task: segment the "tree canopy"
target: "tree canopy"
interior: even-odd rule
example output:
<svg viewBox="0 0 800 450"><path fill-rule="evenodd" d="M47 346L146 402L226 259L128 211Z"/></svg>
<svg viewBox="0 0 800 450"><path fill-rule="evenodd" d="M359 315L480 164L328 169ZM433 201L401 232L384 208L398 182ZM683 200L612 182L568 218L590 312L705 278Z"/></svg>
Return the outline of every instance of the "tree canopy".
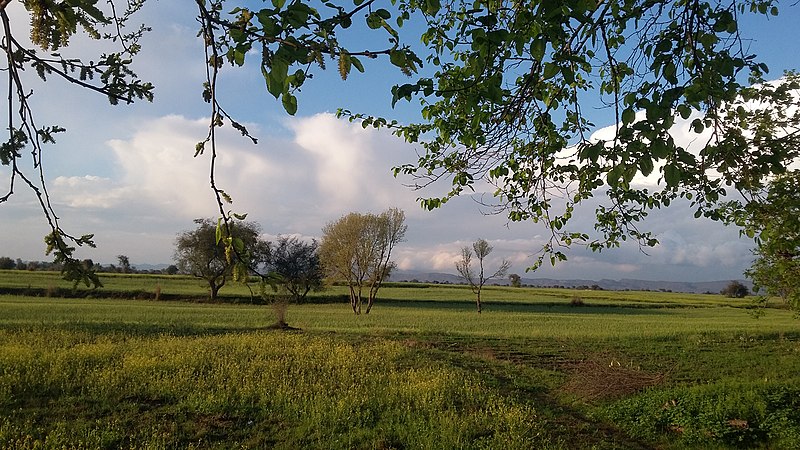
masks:
<svg viewBox="0 0 800 450"><path fill-rule="evenodd" d="M552 236L534 267L548 257L551 262L566 258L559 246L582 244L599 251L630 239L649 247L658 240L640 224L649 212L685 198L694 208L695 216L730 222L753 206L768 204L765 187L798 159L800 118L796 93L800 85L795 72L768 82L768 68L746 45L747 36L741 26L747 16L760 21L780 13L777 1L557 0L443 0L359 0L318 3L305 0L277 0L256 6L240 0L196 0L201 37L204 41L208 68L203 94L211 109L208 135L196 145L196 154L211 151L211 184L225 227L234 217L227 204L231 198L214 179L215 130L226 122L255 141L246 128L227 112L217 94L217 74L222 66L258 65L268 90L291 115L298 110L297 92L319 70L333 64L344 80L353 69L364 72L363 58L386 60L408 78L392 87L393 101L419 101L422 122L404 123L365 112L340 111L340 115L367 126L386 127L423 150L417 161L394 169L416 177L420 186L442 181L448 184L442 195L420 199L423 208L434 209L484 181L495 186L493 204L512 221L544 222ZM60 76L84 88L104 93L112 103L152 97L152 85L137 79L130 65L145 27L126 34L123 27L144 0L129 2L119 15L112 0L103 11L96 0L77 0L68 2L22 2L32 16L32 42L45 52L65 47L80 25L90 36L108 39L120 45L120 50L89 63L42 55L20 45L3 8L4 42L12 99L9 103L9 136L0 153L4 165L12 165L11 185L19 178L38 194L53 231L47 245L69 264L72 252L66 241L92 245L92 235L73 238L62 230L48 202L46 190L18 169L23 147L33 147L33 166L37 168L42 146L63 128L35 126L19 71L29 66L42 77ZM615 122L610 135L592 135L597 126L586 113L587 104L606 106ZM594 230L573 229L570 222L578 205L596 198ZM676 125L687 126L698 142L694 148L677 140L670 133ZM644 176L658 181L648 186L638 182Z"/></svg>
<svg viewBox="0 0 800 450"><path fill-rule="evenodd" d="M370 214L350 213L324 226L319 251L324 270L331 281L343 281L348 285L351 306L355 314L361 314L364 288L368 290L368 302L365 313L370 312L382 283L388 278L395 265L391 258L392 251L396 245L404 240L407 228L404 211L392 208L378 215Z"/></svg>
<svg viewBox="0 0 800 450"><path fill-rule="evenodd" d="M229 227L231 235L220 235L220 229L215 221L208 219L195 219L196 228L182 232L176 239L174 259L178 268L182 272L204 280L208 283L211 301L216 300L219 291L229 280L246 280L248 274L246 266L239 263L245 258L250 266L256 267L268 259L269 245L260 238L260 226L253 222L238 221ZM236 244L229 245L225 244L229 236ZM232 247L239 256L238 259L233 257Z"/></svg>
<svg viewBox="0 0 800 450"><path fill-rule="evenodd" d="M800 171L794 170L782 175L773 180L768 187L765 202L746 206L745 212L737 217L738 224L742 226L746 234L756 238L757 247L754 251L756 258L753 265L746 273L753 281L756 291L778 297L795 309L800 309Z"/></svg>

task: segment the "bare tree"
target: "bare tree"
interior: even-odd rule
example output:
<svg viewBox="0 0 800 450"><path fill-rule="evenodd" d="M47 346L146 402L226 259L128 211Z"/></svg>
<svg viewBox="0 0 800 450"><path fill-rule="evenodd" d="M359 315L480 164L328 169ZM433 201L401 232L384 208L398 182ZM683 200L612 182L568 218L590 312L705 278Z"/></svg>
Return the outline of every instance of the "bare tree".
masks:
<svg viewBox="0 0 800 450"><path fill-rule="evenodd" d="M504 259L496 272L486 277L484 264L487 256L492 252L493 248L485 239L479 239L473 243L472 248L465 246L462 249L461 259L456 262L456 268L460 275L467 281L476 297L478 314L482 312L481 293L483 287L488 280L496 278L504 277L511 265L510 261ZM478 273L476 274L472 266L473 250L478 262Z"/></svg>

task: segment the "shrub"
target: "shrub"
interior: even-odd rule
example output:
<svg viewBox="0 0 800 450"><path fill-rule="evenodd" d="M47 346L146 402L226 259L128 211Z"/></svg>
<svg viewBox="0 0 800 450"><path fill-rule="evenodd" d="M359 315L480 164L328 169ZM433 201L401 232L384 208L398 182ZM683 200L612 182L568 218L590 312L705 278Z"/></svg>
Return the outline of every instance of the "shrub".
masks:
<svg viewBox="0 0 800 450"><path fill-rule="evenodd" d="M570 306L575 307L585 306L585 303L581 297L576 295L575 297L574 295L570 301Z"/></svg>
<svg viewBox="0 0 800 450"><path fill-rule="evenodd" d="M730 298L743 298L749 294L749 290L747 286L738 281L731 281L724 289L720 291L720 294L724 295Z"/></svg>

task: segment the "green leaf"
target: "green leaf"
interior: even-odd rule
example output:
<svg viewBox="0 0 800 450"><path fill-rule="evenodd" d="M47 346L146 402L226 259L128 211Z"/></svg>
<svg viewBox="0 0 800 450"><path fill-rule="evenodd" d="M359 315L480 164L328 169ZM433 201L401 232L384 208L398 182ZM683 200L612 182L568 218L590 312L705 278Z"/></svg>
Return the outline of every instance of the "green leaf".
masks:
<svg viewBox="0 0 800 450"><path fill-rule="evenodd" d="M223 237L222 220L223 219L219 218L217 223L215 235L216 239L216 245L219 245Z"/></svg>
<svg viewBox="0 0 800 450"><path fill-rule="evenodd" d="M692 110L688 105L682 104L677 107L677 112L678 112L682 119L686 120L687 119L691 116Z"/></svg>
<svg viewBox="0 0 800 450"><path fill-rule="evenodd" d="M282 103L284 108L289 115L293 115L297 112L298 106L296 97L289 93L285 93L282 97Z"/></svg>
<svg viewBox="0 0 800 450"><path fill-rule="evenodd" d="M362 63L357 58L350 56L350 61L353 67L354 67L360 72L364 74L365 70Z"/></svg>
<svg viewBox="0 0 800 450"><path fill-rule="evenodd" d="M276 99L287 90L288 86L287 80L288 74L288 65L283 59L275 57L272 61L272 67L269 71L262 65L262 73L266 81L268 90Z"/></svg>
<svg viewBox="0 0 800 450"><path fill-rule="evenodd" d="M559 71L559 70L558 66L552 63L545 63L544 68L543 75L543 79L546 80L551 78L555 76Z"/></svg>
<svg viewBox="0 0 800 450"><path fill-rule="evenodd" d="M626 108L622 113L622 122L624 125L628 125L633 123L635 119L635 111L631 108Z"/></svg>
<svg viewBox="0 0 800 450"><path fill-rule="evenodd" d="M655 158L659 159L663 159L669 156L669 147L666 142L661 139L656 139L651 143L650 148L651 153Z"/></svg>
<svg viewBox="0 0 800 450"><path fill-rule="evenodd" d="M245 56L246 52L239 49L239 48L235 48L233 54L233 61L236 65L241 67L244 64L245 60Z"/></svg>
<svg viewBox="0 0 800 450"><path fill-rule="evenodd" d="M696 133L702 133L705 127L704 126L703 122L699 119L694 119L691 125L692 130Z"/></svg>
<svg viewBox="0 0 800 450"><path fill-rule="evenodd" d="M262 27L262 31L266 37L276 37L281 33L282 29L279 25L275 18L266 10L263 10L256 14L257 18Z"/></svg>
<svg viewBox="0 0 800 450"><path fill-rule="evenodd" d="M671 163L664 166L663 171L664 175L664 179L668 187L676 187L680 182L682 178L682 173L681 169L674 164Z"/></svg>
<svg viewBox="0 0 800 450"><path fill-rule="evenodd" d="M390 62L394 65L401 68L405 67L407 64L407 58L405 54L401 51L396 50L392 50L390 53Z"/></svg>
<svg viewBox="0 0 800 450"><path fill-rule="evenodd" d="M546 47L546 43L544 39L539 38L534 40L531 44L530 49L531 55L535 60L540 61L543 59L545 53Z"/></svg>
<svg viewBox="0 0 800 450"><path fill-rule="evenodd" d="M286 1L287 0L272 0L272 3L275 8L280 9L285 5Z"/></svg>
<svg viewBox="0 0 800 450"><path fill-rule="evenodd" d="M643 176L647 176L651 174L654 168L654 163L652 159L648 157L641 157L639 160L639 168Z"/></svg>
<svg viewBox="0 0 800 450"><path fill-rule="evenodd" d="M245 249L244 247L244 243L242 239L237 237L233 237L232 242L233 246L237 253L243 253Z"/></svg>
<svg viewBox="0 0 800 450"><path fill-rule="evenodd" d="M599 142L592 145L587 145L583 148L582 153L582 158L590 160L595 163L598 161L600 153L602 149L602 142Z"/></svg>
<svg viewBox="0 0 800 450"><path fill-rule="evenodd" d="M431 15L435 14L441 9L441 5L440 0L424 0L424 9L423 9L426 14Z"/></svg>
<svg viewBox="0 0 800 450"><path fill-rule="evenodd" d="M369 28L373 29L377 29L382 27L384 20L377 14L374 12L367 15L366 22Z"/></svg>

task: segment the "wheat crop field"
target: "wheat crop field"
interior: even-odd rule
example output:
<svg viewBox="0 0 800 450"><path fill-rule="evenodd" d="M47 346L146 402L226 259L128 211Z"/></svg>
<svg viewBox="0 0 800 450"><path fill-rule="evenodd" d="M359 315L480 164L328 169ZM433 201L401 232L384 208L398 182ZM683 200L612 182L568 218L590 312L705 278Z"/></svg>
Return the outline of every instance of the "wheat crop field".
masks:
<svg viewBox="0 0 800 450"><path fill-rule="evenodd" d="M728 299L719 295L496 287L485 287L483 314L476 313L472 293L466 286L399 283L383 287L370 315L355 316L350 309L344 287L334 286L310 296L305 303L289 305L286 318L294 330L274 330L275 312L269 304L260 304L247 286L225 286L219 303L202 302L206 291L197 280L178 276L124 275L103 276L103 289L74 291L54 273L3 271L0 275L0 449L68 448L107 449L239 448L398 449L661 448L800 448L800 320L776 303L754 315L751 299Z"/></svg>

